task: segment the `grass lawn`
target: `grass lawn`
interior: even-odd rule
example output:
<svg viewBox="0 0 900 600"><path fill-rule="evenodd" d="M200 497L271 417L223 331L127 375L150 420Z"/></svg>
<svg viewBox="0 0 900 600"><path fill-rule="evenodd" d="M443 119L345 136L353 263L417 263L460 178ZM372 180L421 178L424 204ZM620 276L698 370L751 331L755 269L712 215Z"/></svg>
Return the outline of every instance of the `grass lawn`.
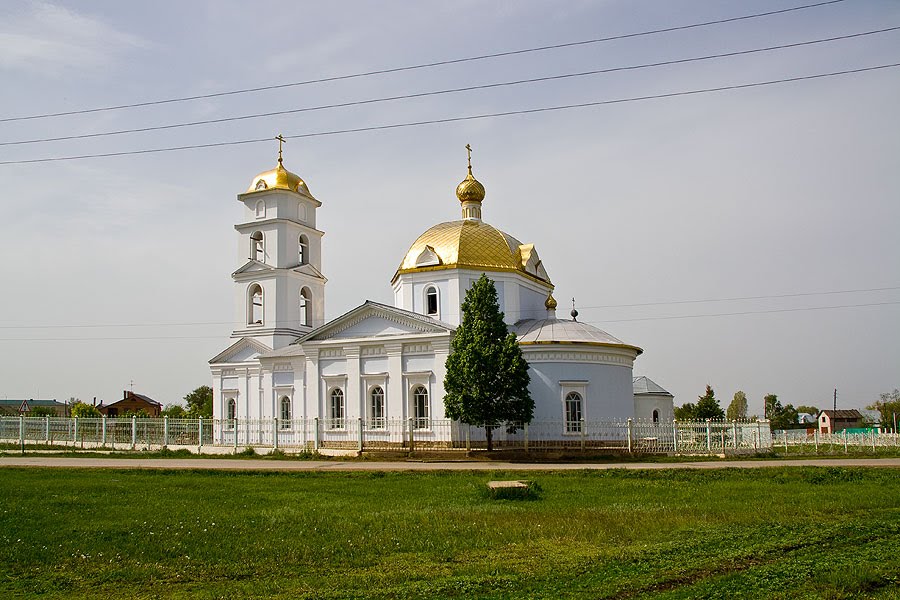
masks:
<svg viewBox="0 0 900 600"><path fill-rule="evenodd" d="M343 598L900 598L900 470L843 468L808 467L753 470L586 471L551 473L261 473L0 468L0 597L91 598L222 597ZM530 478L539 484L537 500L491 500L484 490L486 481L500 478Z"/></svg>

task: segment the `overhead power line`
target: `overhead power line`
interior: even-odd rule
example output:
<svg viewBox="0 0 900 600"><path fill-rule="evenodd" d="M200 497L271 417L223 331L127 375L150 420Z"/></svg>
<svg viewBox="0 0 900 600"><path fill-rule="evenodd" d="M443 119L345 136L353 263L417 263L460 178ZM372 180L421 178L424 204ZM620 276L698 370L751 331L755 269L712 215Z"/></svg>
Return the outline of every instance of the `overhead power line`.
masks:
<svg viewBox="0 0 900 600"><path fill-rule="evenodd" d="M630 307L637 307L719 302L740 301L766 299L777 299L858 293L867 293L900 290L900 286L835 290L750 296L680 300L610 305L578 306L579 310ZM0 329L14 330L23 329L62 329L164 327L227 325L233 324L233 321L187 321L189 322L116 323L70 324L14 325L6 326L0 324Z"/></svg>
<svg viewBox="0 0 900 600"><path fill-rule="evenodd" d="M295 82L248 88L150 101L23 116L0 118L0 122L31 120L119 110L229 96L366 77L498 58L613 41L705 27L777 15L841 3L847 0L830 0L821 2L782 9L684 25L549 45L410 65L313 79Z"/></svg>
<svg viewBox="0 0 900 600"><path fill-rule="evenodd" d="M765 310L745 311L725 313L709 313L689 315L680 315L597 321L581 321L588 324L599 325L611 323L688 319L722 317L794 312L803 312L894 305L900 305L900 301L889 301L885 302L838 305ZM222 339L222 336L142 336L138 337L122 336L112 337L65 337L43 338L0 338L0 342L13 341L111 341L176 340Z"/></svg>
<svg viewBox="0 0 900 600"><path fill-rule="evenodd" d="M239 121L330 109L341 108L488 89L583 77L610 73L668 66L795 48L862 37L900 30L900 26L886 28L832 37L758 48L685 58L547 76L468 86L329 104L308 107L178 123L82 134L0 142L0 146L11 146L96 138L135 133L141 133Z"/></svg>
<svg viewBox="0 0 900 600"><path fill-rule="evenodd" d="M554 106L508 111L381 125L289 135L285 135L284 139L297 139L405 128L508 116L533 114L659 99L744 89L854 74L899 67L900 63L891 63L868 67L774 80L641 96ZM271 137L259 138L136 150L18 160L0 161L0 165L14 165L79 160L134 155L148 154L269 142Z"/></svg>

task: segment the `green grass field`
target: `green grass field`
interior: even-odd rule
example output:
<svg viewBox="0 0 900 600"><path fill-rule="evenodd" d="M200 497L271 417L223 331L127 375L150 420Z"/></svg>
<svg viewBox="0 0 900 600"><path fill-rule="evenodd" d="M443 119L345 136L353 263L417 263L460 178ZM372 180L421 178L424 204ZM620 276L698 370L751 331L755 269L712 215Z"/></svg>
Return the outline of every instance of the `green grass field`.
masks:
<svg viewBox="0 0 900 600"><path fill-rule="evenodd" d="M257 473L0 468L0 566L0 597L93 598L173 597L386 598L900 598L900 471L888 469L833 469L812 467L793 469L690 471L611 471L548 473ZM484 490L486 481L500 478L530 478L539 484L539 498L530 500L491 500Z"/></svg>

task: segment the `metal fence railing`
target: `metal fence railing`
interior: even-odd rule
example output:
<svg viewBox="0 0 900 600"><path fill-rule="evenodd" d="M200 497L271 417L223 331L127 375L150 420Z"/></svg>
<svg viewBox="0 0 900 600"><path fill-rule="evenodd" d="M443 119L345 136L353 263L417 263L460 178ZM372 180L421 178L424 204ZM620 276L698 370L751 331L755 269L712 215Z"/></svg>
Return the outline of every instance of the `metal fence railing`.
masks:
<svg viewBox="0 0 900 600"><path fill-rule="evenodd" d="M368 420L355 418L329 419L217 419L0 417L0 442L73 446L145 449L167 447L230 447L235 450L252 447L306 451L330 450L365 451L401 451L482 450L487 448L487 435L484 426L467 425L447 419L384 419ZM601 451L643 453L705 454L738 454L769 450L783 441L772 437L768 422L736 422L716 421L694 422L647 422L628 419L620 421L591 421L535 420L527 424L502 424L491 430L493 448L532 451ZM855 443L854 437L839 442L846 445Z"/></svg>

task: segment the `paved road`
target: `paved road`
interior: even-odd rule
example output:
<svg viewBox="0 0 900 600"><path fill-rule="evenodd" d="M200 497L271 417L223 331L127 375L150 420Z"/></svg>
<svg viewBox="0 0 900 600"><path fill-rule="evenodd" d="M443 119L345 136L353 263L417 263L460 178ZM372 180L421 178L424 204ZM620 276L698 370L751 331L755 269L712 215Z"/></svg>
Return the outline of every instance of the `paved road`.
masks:
<svg viewBox="0 0 900 600"><path fill-rule="evenodd" d="M885 467L900 468L900 458L869 458L863 459L831 458L792 460L717 461L670 463L525 463L473 461L306 461L205 458L187 459L89 458L67 457L17 456L0 456L0 467L49 467L135 469L202 469L215 470L344 472L349 471L428 471L432 470L477 471L502 470L529 471L631 469L705 469L827 466L836 467Z"/></svg>

